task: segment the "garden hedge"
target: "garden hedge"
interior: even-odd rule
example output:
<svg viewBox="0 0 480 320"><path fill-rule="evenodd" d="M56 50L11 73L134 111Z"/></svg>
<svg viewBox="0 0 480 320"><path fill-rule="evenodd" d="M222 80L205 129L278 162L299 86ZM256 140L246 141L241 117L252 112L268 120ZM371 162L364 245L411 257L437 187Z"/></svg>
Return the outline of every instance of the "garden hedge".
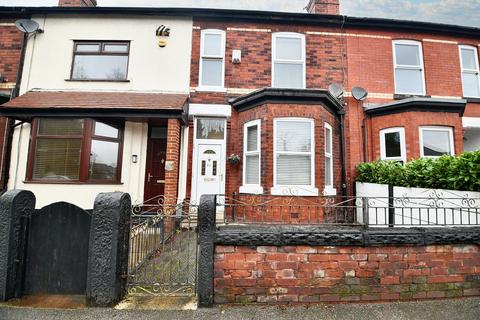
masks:
<svg viewBox="0 0 480 320"><path fill-rule="evenodd" d="M441 189L472 191L480 191L480 151L466 152L458 156L444 156L435 159L429 158L425 158L408 161L405 165L394 161L378 161L367 163L363 163L357 166L357 176L356 181L360 182L371 183L387 184L404 187L411 187Z"/></svg>

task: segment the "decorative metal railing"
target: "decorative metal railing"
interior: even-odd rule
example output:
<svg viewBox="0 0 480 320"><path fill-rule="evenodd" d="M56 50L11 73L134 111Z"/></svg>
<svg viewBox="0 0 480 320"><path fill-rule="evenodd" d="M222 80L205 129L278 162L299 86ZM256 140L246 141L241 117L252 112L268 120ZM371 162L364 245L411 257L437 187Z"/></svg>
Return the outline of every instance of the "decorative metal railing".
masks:
<svg viewBox="0 0 480 320"><path fill-rule="evenodd" d="M244 195L235 194L231 196L217 195L217 224L269 224L284 225L288 224L299 225L332 225L386 227L465 226L480 225L480 198L460 197L441 198L433 194L427 197L343 197L339 196L329 197L322 196L318 197L255 195Z"/></svg>
<svg viewBox="0 0 480 320"><path fill-rule="evenodd" d="M140 294L157 295L194 295L196 290L197 250L196 217L196 206L187 200L177 203L177 199L168 199L161 195L141 203L135 204L132 208L131 222L128 285L128 293L132 295Z"/></svg>

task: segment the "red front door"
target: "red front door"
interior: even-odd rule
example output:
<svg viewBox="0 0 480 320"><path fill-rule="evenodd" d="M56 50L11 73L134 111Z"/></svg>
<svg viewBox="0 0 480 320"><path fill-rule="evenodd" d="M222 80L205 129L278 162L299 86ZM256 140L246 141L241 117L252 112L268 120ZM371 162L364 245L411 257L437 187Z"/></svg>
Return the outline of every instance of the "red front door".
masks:
<svg viewBox="0 0 480 320"><path fill-rule="evenodd" d="M153 126L149 128L149 133L147 151L147 157L145 177L144 199L145 201L164 194L165 180L166 143L167 145L166 132L166 127L157 127Z"/></svg>

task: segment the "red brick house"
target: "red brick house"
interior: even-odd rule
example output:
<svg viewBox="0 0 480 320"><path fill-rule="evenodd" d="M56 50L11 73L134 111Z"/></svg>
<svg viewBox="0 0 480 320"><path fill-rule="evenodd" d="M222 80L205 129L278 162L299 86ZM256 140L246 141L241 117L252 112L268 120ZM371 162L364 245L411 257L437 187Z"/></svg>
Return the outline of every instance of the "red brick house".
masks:
<svg viewBox="0 0 480 320"><path fill-rule="evenodd" d="M425 156L435 157L444 154L458 154L466 150L480 150L480 120L478 60L479 31L475 28L383 19L345 17L339 15L339 1L312 0L308 4L308 14L295 14L263 12L217 12L210 18L194 17L192 52L190 126L197 134L205 121L223 119L221 133L206 141L190 135L189 176L192 176L191 197L198 199L203 192L226 193L314 196L352 194L356 166L361 162L379 159L404 161ZM226 156L237 155L242 159L239 164L227 160L224 168L209 171L208 163L215 151L204 145L214 146ZM351 92L353 87L363 87L370 93L365 101L354 100ZM327 89L333 83L344 85L343 99L337 100ZM202 155L207 149L212 155Z"/></svg>

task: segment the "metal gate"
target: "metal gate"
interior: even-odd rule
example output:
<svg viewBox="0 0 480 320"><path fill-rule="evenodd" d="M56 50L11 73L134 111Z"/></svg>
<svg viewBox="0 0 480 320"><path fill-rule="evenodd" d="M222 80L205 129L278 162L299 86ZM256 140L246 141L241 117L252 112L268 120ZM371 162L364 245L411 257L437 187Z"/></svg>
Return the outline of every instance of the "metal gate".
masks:
<svg viewBox="0 0 480 320"><path fill-rule="evenodd" d="M197 215L197 206L185 201L177 204L176 200L167 199L163 196L159 196L132 207L130 246L129 256L128 293L132 295L177 296L194 296L196 291L198 246L197 241L196 219Z"/></svg>

